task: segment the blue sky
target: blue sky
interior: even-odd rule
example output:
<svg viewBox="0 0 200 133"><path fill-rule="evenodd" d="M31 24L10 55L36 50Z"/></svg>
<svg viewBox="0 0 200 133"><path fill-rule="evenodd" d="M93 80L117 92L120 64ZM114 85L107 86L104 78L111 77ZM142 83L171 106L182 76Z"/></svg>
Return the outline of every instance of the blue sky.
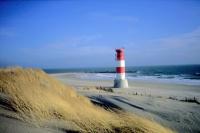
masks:
<svg viewBox="0 0 200 133"><path fill-rule="evenodd" d="M0 66L18 66L31 67L54 68L83 67L111 67L115 66L115 48L125 47L126 63L127 66L155 65L188 64L200 64L200 1L196 0L137 0L117 0L69 0L61 1L12 1L0 2Z"/></svg>

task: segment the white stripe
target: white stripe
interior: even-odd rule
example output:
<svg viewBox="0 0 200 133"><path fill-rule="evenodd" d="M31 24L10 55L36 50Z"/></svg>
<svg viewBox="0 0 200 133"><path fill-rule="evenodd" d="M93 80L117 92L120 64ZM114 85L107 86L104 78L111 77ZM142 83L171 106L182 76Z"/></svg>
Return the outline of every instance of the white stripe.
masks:
<svg viewBox="0 0 200 133"><path fill-rule="evenodd" d="M125 67L125 60L118 60L117 63L117 67Z"/></svg>
<svg viewBox="0 0 200 133"><path fill-rule="evenodd" d="M116 79L125 79L125 73L117 73L116 75Z"/></svg>

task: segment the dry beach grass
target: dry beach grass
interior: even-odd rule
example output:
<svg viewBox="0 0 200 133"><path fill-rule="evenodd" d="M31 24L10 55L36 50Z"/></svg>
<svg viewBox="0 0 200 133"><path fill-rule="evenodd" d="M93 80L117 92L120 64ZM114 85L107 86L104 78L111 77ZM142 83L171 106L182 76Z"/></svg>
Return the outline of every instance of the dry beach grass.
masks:
<svg viewBox="0 0 200 133"><path fill-rule="evenodd" d="M49 76L41 70L37 69L8 68L6 69L0 69L0 93L7 96L7 100L1 101L0 103L2 103L12 110L16 112L17 115L15 115L16 119L39 126L43 126L47 123L52 120L62 121L69 126L63 127L66 131L70 130L80 132L137 132L167 133L172 131L150 120L137 116L136 115L118 111L118 113L108 110L99 107L92 104L89 99L76 93L71 86L67 86L61 83L55 79Z"/></svg>

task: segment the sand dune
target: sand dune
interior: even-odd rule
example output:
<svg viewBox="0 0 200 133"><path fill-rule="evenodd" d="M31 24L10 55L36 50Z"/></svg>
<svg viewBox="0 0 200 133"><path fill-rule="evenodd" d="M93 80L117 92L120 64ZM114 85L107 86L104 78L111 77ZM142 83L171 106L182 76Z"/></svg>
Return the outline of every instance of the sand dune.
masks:
<svg viewBox="0 0 200 133"><path fill-rule="evenodd" d="M158 124L152 121L130 114L124 112L107 110L94 105L85 97L79 95L74 91L72 87L63 84L51 77L44 73L43 71L34 69L10 68L6 69L1 69L0 72L0 119L1 117L0 125L6 125L4 126L0 126L0 130L5 132L9 132L11 130L4 129L9 127L8 125L14 121L19 124L12 125L18 127L20 122L26 123L31 125L27 126L24 124L26 128L20 129L19 131L23 130L28 131L32 127L33 127L30 131L37 132L34 127L42 128L42 132L50 131L67 132L65 131L88 132L160 132L164 133L167 132L173 132L169 129L165 128ZM48 131L43 129L48 128Z"/></svg>

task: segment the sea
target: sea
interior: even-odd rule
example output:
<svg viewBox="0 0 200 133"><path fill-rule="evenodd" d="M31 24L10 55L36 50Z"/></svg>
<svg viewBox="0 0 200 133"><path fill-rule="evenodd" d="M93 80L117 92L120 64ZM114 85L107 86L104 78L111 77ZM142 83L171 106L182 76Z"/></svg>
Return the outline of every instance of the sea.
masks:
<svg viewBox="0 0 200 133"><path fill-rule="evenodd" d="M126 78L129 80L147 81L154 82L171 83L189 85L200 85L200 65L168 65L166 66L138 66L126 67ZM78 77L84 79L97 80L112 80L116 77L115 67L111 67L91 68L87 67L89 68L69 68L43 69L46 73L50 74L61 73L74 73L80 76Z"/></svg>

